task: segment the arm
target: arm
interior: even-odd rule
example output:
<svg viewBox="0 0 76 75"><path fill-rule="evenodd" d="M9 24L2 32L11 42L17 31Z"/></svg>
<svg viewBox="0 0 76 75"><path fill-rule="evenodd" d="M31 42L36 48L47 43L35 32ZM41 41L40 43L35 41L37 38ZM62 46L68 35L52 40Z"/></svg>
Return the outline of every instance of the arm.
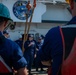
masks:
<svg viewBox="0 0 76 75"><path fill-rule="evenodd" d="M48 40L48 36L46 35L44 43L41 49L40 51L39 49L39 52L41 57L40 60L41 58L41 62L43 65L50 66L51 66L51 45L50 47L51 43L49 38Z"/></svg>
<svg viewBox="0 0 76 75"><path fill-rule="evenodd" d="M41 59L42 61L46 61L51 60L52 64L51 63L52 71L52 75L56 75L61 65L62 61L63 50L62 39L60 33L59 27L54 27L56 28L52 28L47 34L45 38L44 43L42 47L41 54Z"/></svg>
<svg viewBox="0 0 76 75"><path fill-rule="evenodd" d="M32 46L32 43L28 41L27 40L24 44L24 47L26 50Z"/></svg>
<svg viewBox="0 0 76 75"><path fill-rule="evenodd" d="M28 75L27 68L27 64L26 60L23 56L23 54L20 48L16 43L14 46L14 49L12 57L12 62L13 68L17 71L18 75Z"/></svg>
<svg viewBox="0 0 76 75"><path fill-rule="evenodd" d="M44 41L44 42L40 51L41 60L43 61L47 61L50 60L50 62L57 53L58 53L57 48L58 47L60 46L58 45L60 38L58 36L60 35L59 31L59 27L55 27L51 29L50 29L46 35Z"/></svg>
<svg viewBox="0 0 76 75"><path fill-rule="evenodd" d="M41 60L42 61L46 61L51 60L51 36L53 35L50 34L50 30L46 35L44 41L44 42L40 50L39 51L40 56Z"/></svg>

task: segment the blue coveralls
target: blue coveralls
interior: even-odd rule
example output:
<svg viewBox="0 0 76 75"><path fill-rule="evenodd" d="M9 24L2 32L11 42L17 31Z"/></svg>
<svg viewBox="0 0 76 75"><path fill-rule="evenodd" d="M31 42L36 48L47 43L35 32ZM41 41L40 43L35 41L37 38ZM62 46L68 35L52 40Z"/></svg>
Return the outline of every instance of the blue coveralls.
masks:
<svg viewBox="0 0 76 75"><path fill-rule="evenodd" d="M36 52L36 44L34 40L30 41L29 40L25 42L24 45L25 50L24 53L24 57L26 58L28 66L27 64L27 68L29 69L29 74L31 71L32 65L34 60L34 56ZM30 47L28 46L31 42L35 43L31 46Z"/></svg>
<svg viewBox="0 0 76 75"><path fill-rule="evenodd" d="M23 68L27 66L27 63L24 57L23 58L23 54L19 46L14 42L4 37L0 31L0 55L4 60L7 65L12 69L12 67L16 70L20 70L18 69Z"/></svg>
<svg viewBox="0 0 76 75"><path fill-rule="evenodd" d="M57 27L53 27L55 28L50 29L46 35L43 46L42 47L40 51L41 60L43 61L47 61L53 59L53 62L51 66L52 68L52 74L50 75L57 75L57 73L59 70L59 69L61 66L63 54L63 49L62 40L59 28L59 26ZM76 17L73 17L71 21L70 22L69 21L67 25L74 24L76 24Z"/></svg>

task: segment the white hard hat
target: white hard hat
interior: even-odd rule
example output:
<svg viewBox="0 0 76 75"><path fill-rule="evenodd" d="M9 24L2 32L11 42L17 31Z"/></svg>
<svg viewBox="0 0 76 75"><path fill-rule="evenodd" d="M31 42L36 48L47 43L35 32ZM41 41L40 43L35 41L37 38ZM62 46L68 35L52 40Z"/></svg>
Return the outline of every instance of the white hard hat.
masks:
<svg viewBox="0 0 76 75"><path fill-rule="evenodd" d="M19 38L22 38L22 35L19 35Z"/></svg>

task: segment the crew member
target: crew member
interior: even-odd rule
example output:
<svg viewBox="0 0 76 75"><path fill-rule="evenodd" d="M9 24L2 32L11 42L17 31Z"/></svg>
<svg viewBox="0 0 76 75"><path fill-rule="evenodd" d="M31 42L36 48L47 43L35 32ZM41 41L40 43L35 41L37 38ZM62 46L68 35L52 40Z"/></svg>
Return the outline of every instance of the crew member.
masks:
<svg viewBox="0 0 76 75"><path fill-rule="evenodd" d="M25 51L24 52L24 57L26 58L28 66L27 67L29 71L29 75L32 75L31 72L32 65L34 60L34 57L36 57L36 43L35 43L33 35L29 35L28 38L28 39L24 44Z"/></svg>
<svg viewBox="0 0 76 75"><path fill-rule="evenodd" d="M49 75L76 75L76 62L75 57L76 59L76 53L75 55L76 51L76 0L69 0L70 6L72 13L73 19L72 17L71 21L68 22L66 26L58 27L60 26L56 27L55 27L51 29L50 29L46 35L44 42L44 43L41 50L40 49L41 53L40 51L41 55L41 58L43 62L46 61L50 61L51 67L50 72L51 70L51 74ZM52 63L51 61L52 59Z"/></svg>
<svg viewBox="0 0 76 75"><path fill-rule="evenodd" d="M23 58L23 54L19 46L14 42L4 37L3 32L7 24L8 20L11 20L9 11L7 7L1 3L0 4L0 75L13 75L13 69L17 71L18 75L28 75L27 68L27 63L24 57Z"/></svg>

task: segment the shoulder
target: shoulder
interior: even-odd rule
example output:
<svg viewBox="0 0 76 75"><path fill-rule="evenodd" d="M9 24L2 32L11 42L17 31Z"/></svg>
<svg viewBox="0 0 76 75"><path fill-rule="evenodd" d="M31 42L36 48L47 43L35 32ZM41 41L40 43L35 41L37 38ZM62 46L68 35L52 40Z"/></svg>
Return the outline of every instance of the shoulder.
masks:
<svg viewBox="0 0 76 75"><path fill-rule="evenodd" d="M57 32L58 34L60 30L59 29L60 27L58 25L57 27L51 28L47 33L45 37L47 37L47 39L53 36L57 35Z"/></svg>
<svg viewBox="0 0 76 75"><path fill-rule="evenodd" d="M17 43L11 40L6 38L5 45L10 48L14 50L14 49L20 47L16 44Z"/></svg>
<svg viewBox="0 0 76 75"><path fill-rule="evenodd" d="M18 42L20 40L15 40L15 42Z"/></svg>
<svg viewBox="0 0 76 75"><path fill-rule="evenodd" d="M17 43L15 43L15 42L11 40L6 38L6 42L12 44L12 45Z"/></svg>
<svg viewBox="0 0 76 75"><path fill-rule="evenodd" d="M58 26L56 27L55 27L49 30L48 33L49 34L53 34L57 32L57 30L58 32L60 27Z"/></svg>

